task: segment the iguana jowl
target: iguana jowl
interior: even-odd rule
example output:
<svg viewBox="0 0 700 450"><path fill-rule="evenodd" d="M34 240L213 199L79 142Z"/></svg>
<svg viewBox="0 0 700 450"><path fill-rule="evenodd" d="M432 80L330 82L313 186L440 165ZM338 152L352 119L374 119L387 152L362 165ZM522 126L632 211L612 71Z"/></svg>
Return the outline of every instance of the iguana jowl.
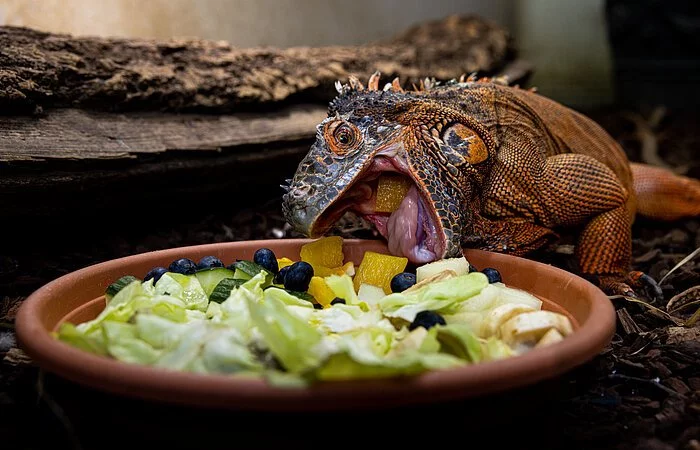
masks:
<svg viewBox="0 0 700 450"><path fill-rule="evenodd" d="M637 212L654 218L671 219L700 214L700 182L656 168L629 162L619 144L595 122L581 114L539 94L488 78L452 81L443 85L428 80L413 91L404 91L397 79L380 89L378 72L370 77L367 88L354 76L347 85L337 84L339 94L330 105L327 118L318 125L316 141L299 165L282 202L286 220L297 230L311 237L323 236L348 208L370 220L387 240L390 251L418 264L461 254L464 246L523 256L558 239L558 228L580 227L576 251L580 273L592 279L608 294L636 295L632 287L649 282L659 295L660 291L653 280L638 272L630 272L631 226ZM400 172L414 183L398 209L390 214L378 214L374 207L378 176L385 171Z"/></svg>

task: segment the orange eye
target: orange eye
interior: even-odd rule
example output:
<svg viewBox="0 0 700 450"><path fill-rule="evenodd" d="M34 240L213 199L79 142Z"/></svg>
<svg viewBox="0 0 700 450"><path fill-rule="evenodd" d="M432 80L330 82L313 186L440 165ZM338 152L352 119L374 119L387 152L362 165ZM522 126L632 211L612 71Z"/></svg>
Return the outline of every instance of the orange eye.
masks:
<svg viewBox="0 0 700 450"><path fill-rule="evenodd" d="M331 150L335 153L342 156L354 147L356 146L360 139L358 130L351 125L345 122L334 122L327 127L326 132L326 140L328 143Z"/></svg>

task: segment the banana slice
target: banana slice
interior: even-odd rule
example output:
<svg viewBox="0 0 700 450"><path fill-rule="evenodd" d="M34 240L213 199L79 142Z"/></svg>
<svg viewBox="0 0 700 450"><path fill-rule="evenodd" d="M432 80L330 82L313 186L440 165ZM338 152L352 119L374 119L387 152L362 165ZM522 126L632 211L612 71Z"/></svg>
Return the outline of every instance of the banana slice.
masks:
<svg viewBox="0 0 700 450"><path fill-rule="evenodd" d="M534 348L547 346L561 341L565 338L561 334L556 328L552 328L548 331L544 335L535 346Z"/></svg>
<svg viewBox="0 0 700 450"><path fill-rule="evenodd" d="M415 291L419 289L428 284L452 278L457 276L457 273L453 270L447 269L440 272L434 274L429 277L422 280L418 282L409 288L403 291L403 293L410 293Z"/></svg>
<svg viewBox="0 0 700 450"><path fill-rule="evenodd" d="M555 329L563 336L567 336L573 332L573 328L567 317L560 314L549 311L532 311L518 314L502 324L500 328L500 333L503 340L508 344L512 346L525 343L534 343L540 341L547 332L551 329Z"/></svg>
<svg viewBox="0 0 700 450"><path fill-rule="evenodd" d="M436 261L417 267L416 272L417 281L420 282L444 271L449 270L455 272L456 275L464 275L468 273L470 265L466 258L462 256L463 257L449 258Z"/></svg>
<svg viewBox="0 0 700 450"><path fill-rule="evenodd" d="M499 334L501 326L507 321L519 314L537 310L529 305L523 304L507 303L492 309L486 316L482 325L481 335L485 337L493 336L500 337Z"/></svg>

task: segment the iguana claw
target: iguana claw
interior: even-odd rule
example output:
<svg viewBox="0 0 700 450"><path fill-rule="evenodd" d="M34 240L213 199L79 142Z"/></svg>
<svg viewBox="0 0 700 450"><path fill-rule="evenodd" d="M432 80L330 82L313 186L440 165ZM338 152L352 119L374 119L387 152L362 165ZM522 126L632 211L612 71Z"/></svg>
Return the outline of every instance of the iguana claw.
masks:
<svg viewBox="0 0 700 450"><path fill-rule="evenodd" d="M664 295L662 289L654 279L645 273L637 271L629 272L628 278L629 280L629 284L638 290L643 290L649 299L656 303L660 302L664 299Z"/></svg>

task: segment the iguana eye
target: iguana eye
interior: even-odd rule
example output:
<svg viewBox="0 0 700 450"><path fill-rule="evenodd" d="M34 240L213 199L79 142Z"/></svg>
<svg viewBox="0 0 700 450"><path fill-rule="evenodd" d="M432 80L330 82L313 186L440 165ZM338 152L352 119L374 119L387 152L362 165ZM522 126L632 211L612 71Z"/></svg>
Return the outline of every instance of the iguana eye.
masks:
<svg viewBox="0 0 700 450"><path fill-rule="evenodd" d="M488 150L482 139L472 130L461 123L457 123L445 129L442 138L445 143L462 154L467 162L471 164L477 164L485 161L488 157Z"/></svg>
<svg viewBox="0 0 700 450"><path fill-rule="evenodd" d="M338 155L342 156L356 146L360 139L359 132L355 127L345 122L334 122L328 126L325 133L327 142L331 150Z"/></svg>
<svg viewBox="0 0 700 450"><path fill-rule="evenodd" d="M353 135L349 127L343 125L338 127L337 128L334 134L337 142L342 145L346 146L352 143Z"/></svg>

